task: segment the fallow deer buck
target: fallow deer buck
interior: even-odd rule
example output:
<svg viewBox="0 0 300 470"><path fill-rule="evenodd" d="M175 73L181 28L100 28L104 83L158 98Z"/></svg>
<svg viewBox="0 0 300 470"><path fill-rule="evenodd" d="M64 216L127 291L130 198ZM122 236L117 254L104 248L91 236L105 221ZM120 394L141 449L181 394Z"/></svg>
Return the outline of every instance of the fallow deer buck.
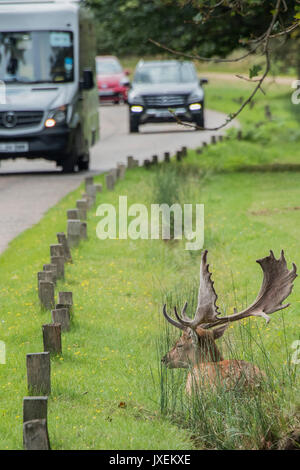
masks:
<svg viewBox="0 0 300 470"><path fill-rule="evenodd" d="M163 313L168 322L183 331L182 335L171 350L161 360L168 368L191 368L187 378L186 391L189 395L201 385L215 387L219 384L228 389L238 386L251 387L258 386L266 375L254 364L241 360L224 360L214 340L221 337L231 322L238 321L250 316L263 317L268 323L270 319L268 315L287 307L291 304L281 305L292 291L294 280L297 276L295 263L292 270L288 270L283 250L278 261L271 250L266 258L257 260L263 271L263 280L261 288L256 300L247 308L240 312L235 312L229 316L219 317L220 313L216 304L217 297L207 262L207 251L203 251L201 259L200 272L200 283L197 309L193 320L186 315L187 303L185 303L180 316L174 306L175 320L167 314L165 304L163 308Z"/></svg>

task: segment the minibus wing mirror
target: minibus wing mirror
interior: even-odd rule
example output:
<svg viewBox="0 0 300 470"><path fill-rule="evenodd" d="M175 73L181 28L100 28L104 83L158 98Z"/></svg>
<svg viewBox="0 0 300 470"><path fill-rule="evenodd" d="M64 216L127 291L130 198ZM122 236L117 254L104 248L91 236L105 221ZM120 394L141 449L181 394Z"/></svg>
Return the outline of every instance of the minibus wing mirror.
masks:
<svg viewBox="0 0 300 470"><path fill-rule="evenodd" d="M91 69L85 69L83 72L83 78L80 83L82 91L83 90L89 90L93 89L95 85L94 81L94 77L93 72Z"/></svg>

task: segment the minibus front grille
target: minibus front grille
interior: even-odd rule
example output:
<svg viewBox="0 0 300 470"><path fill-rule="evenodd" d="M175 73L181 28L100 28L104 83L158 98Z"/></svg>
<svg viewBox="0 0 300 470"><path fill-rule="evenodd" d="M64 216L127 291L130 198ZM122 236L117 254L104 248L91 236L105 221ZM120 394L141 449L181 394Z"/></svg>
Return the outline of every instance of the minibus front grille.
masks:
<svg viewBox="0 0 300 470"><path fill-rule="evenodd" d="M43 118L43 111L8 111L4 112L0 112L0 129L6 129L25 128L27 127L36 126L40 124Z"/></svg>

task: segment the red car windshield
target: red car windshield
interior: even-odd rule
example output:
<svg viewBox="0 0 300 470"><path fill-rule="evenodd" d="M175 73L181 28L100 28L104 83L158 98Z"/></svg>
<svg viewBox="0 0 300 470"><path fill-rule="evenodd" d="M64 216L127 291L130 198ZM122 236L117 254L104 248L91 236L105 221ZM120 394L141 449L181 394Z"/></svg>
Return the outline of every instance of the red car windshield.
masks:
<svg viewBox="0 0 300 470"><path fill-rule="evenodd" d="M120 64L116 61L110 60L112 61L106 60L97 60L96 62L96 66L97 74L100 75L111 75L118 74L122 73L122 68Z"/></svg>

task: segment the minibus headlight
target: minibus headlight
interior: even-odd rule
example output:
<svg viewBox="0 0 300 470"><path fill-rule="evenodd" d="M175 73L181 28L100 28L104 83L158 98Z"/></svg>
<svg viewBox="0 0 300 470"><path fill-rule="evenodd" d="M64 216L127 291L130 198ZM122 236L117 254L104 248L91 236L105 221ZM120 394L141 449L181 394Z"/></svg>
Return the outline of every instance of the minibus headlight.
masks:
<svg viewBox="0 0 300 470"><path fill-rule="evenodd" d="M45 126L46 128L50 128L55 127L56 123L56 121L52 118L48 118L45 122Z"/></svg>
<svg viewBox="0 0 300 470"><path fill-rule="evenodd" d="M54 109L50 111L47 118L45 122L45 126L48 127L54 127L55 125L64 124L67 120L67 113L68 109L67 106L61 106L61 107Z"/></svg>

